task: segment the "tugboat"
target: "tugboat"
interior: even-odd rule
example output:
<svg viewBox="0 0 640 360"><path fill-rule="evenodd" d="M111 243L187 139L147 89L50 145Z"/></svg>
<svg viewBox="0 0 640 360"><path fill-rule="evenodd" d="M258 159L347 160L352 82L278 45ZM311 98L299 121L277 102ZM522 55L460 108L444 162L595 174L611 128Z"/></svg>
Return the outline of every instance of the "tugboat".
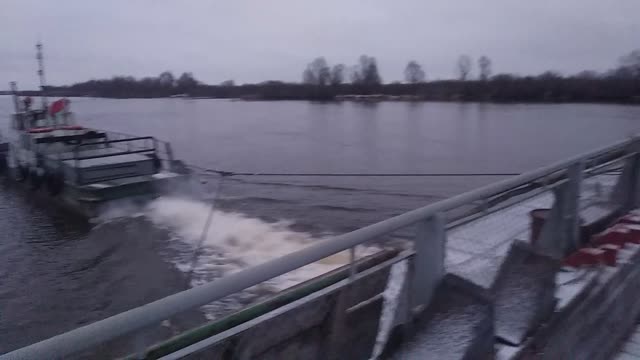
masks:
<svg viewBox="0 0 640 360"><path fill-rule="evenodd" d="M70 101L64 97L49 104L45 93L46 88L43 68L42 45L37 44L37 54L42 98L40 107L33 106L31 97L20 98L15 81L10 83L15 110L12 116L9 133L4 142L0 144L0 163L5 163L9 176L19 182L25 183L30 190L44 193L61 204L88 218L94 218L111 202L125 199L136 201L152 198L174 187L189 176L188 168L180 160L174 160L170 143L160 141L151 136L135 136L84 127L75 123L70 108Z"/></svg>

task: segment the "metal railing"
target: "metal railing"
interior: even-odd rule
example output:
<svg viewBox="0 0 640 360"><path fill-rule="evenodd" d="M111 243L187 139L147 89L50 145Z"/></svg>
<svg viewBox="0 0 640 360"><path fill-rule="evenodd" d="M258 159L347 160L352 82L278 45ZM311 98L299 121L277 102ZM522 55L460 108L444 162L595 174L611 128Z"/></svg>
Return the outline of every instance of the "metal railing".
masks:
<svg viewBox="0 0 640 360"><path fill-rule="evenodd" d="M107 157L121 155L131 153L145 153L156 152L155 144L155 138L148 136L142 137L134 137L123 139L119 139L115 140L111 139L88 143L81 143L73 148L74 160L82 160ZM110 146L116 147L122 151L113 153L105 153L86 155L81 155L81 148L106 147L112 147ZM117 146L123 144L127 145L123 148Z"/></svg>
<svg viewBox="0 0 640 360"><path fill-rule="evenodd" d="M150 144L146 142L142 144L129 143L125 142L128 146L123 146L116 143L112 146L124 151L131 151L144 150L150 147L154 148L154 152L158 158L162 163L162 169L168 170L172 170L172 164L174 160L172 148L170 143L165 141L160 140L154 137L149 137L151 142ZM135 137L132 135L111 131L106 131L108 140L126 140Z"/></svg>
<svg viewBox="0 0 640 360"><path fill-rule="evenodd" d="M94 130L104 134L103 140L79 144L72 149L72 157L64 160L76 160L76 168L78 165L78 161L83 160L116 156L120 155L141 153L142 154L154 154L164 170L171 171L174 160L172 149L170 143L163 141L151 136L136 136L128 134L110 131ZM103 148L106 147L119 150L119 152L99 153L101 152L84 154L84 149L92 150L96 148ZM58 153L58 160L62 160L61 153Z"/></svg>
<svg viewBox="0 0 640 360"><path fill-rule="evenodd" d="M629 208L637 205L640 158L637 152L639 138L632 138L513 177L419 208L366 227L316 243L298 251L150 303L0 356L0 360L63 358L148 326L155 325L179 313L205 305L343 251L371 242L403 228L417 225L414 243L414 268L410 275L411 287L411 310L428 304L435 287L443 275L446 238L446 211L476 204L487 204L489 199L541 180L553 190L555 201L540 236L540 249L552 256L556 256L577 240L578 206L580 187L584 175L608 162L623 161L625 165L613 195L623 207ZM351 256L352 265L356 256Z"/></svg>

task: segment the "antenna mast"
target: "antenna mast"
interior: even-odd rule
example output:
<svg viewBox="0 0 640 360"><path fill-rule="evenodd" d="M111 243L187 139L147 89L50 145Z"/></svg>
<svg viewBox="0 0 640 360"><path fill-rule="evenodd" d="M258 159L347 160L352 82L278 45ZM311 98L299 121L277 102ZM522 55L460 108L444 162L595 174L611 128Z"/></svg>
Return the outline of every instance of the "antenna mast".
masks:
<svg viewBox="0 0 640 360"><path fill-rule="evenodd" d="M48 105L47 102L47 98L45 94L46 81L44 72L44 68L42 48L42 43L38 42L36 45L37 52L38 68L38 73L40 81L40 85L42 101L44 108L46 109Z"/></svg>

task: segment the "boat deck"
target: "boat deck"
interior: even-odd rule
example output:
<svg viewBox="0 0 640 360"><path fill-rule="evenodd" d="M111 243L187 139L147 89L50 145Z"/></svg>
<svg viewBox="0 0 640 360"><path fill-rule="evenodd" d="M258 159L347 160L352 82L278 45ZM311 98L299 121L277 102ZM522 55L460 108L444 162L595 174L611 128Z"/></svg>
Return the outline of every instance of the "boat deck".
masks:
<svg viewBox="0 0 640 360"><path fill-rule="evenodd" d="M614 357L614 360L640 360L640 325L638 325L632 334L624 344L621 349L619 353Z"/></svg>
<svg viewBox="0 0 640 360"><path fill-rule="evenodd" d="M492 213L469 222L453 227L447 231L447 243L445 264L446 272L457 275L487 289L493 285L497 274L514 240L530 241L530 210L552 207L554 200L553 192L546 190L540 190L526 200L519 200ZM587 224L610 214L614 207L608 199L619 175L598 175L584 180L580 195L580 216ZM573 271L562 271L556 275L556 285L555 296L557 300L556 311L562 309L581 293L590 283L593 276ZM406 344L393 355L396 359L414 359L425 358L433 348L427 345L434 335L427 326L423 333L419 331L413 341ZM509 360L519 351L521 347L496 344L496 359ZM453 334L469 334L468 324L452 321L449 328L437 330ZM451 352L461 347L463 341L452 344ZM390 277L389 282L401 281L402 274L397 273L398 278ZM467 309L463 307L456 313L467 314ZM390 303L392 308L397 305L395 298Z"/></svg>
<svg viewBox="0 0 640 360"><path fill-rule="evenodd" d="M503 258L513 242L517 240L528 241L530 237L530 210L545 208L551 208L554 200L553 194L549 191L544 191L530 198L449 230L447 236L446 267L447 271L465 278L487 289L492 283ZM585 180L580 197L580 216L587 224L611 212L613 206L609 204L607 196L617 180L618 175L599 175Z"/></svg>

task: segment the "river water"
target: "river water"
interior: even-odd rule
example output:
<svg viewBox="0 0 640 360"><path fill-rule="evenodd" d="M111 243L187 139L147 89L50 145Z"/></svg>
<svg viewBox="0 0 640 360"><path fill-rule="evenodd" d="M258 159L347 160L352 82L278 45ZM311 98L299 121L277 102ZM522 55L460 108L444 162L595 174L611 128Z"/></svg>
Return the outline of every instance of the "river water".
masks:
<svg viewBox="0 0 640 360"><path fill-rule="evenodd" d="M75 219L43 199L4 179L0 180L0 353L5 352L120 312L197 284L287 253L334 234L345 232L500 179L496 176L472 177L254 177L229 178L222 184L213 221L191 279L185 276L191 269L190 259L203 229L210 201L163 197L142 208L117 208L90 225ZM640 107L609 105L511 105L436 103L379 103L375 104L288 102L257 102L169 99L127 100L80 98L71 100L79 124L138 135L151 135L171 142L177 157L197 166L240 172L320 173L519 173L629 136L640 130ZM208 307L168 326L168 332L225 314L262 294L277 291L344 263L340 255ZM0 129L6 133L12 99L0 95ZM214 189L217 179L206 178L205 192ZM156 338L135 340L134 348L146 345Z"/></svg>

